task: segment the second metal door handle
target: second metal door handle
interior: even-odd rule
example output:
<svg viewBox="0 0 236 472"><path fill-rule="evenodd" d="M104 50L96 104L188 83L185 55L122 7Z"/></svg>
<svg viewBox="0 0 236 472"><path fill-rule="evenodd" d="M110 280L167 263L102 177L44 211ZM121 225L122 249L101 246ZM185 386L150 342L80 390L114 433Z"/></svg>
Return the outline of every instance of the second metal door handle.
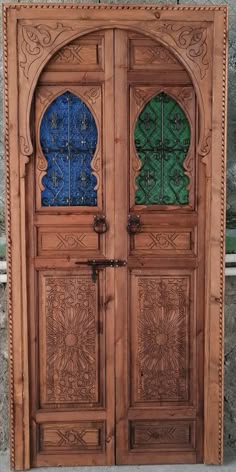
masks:
<svg viewBox="0 0 236 472"><path fill-rule="evenodd" d="M127 230L130 235L135 234L141 231L141 224L140 217L141 216L133 214L135 215L129 215L128 218Z"/></svg>

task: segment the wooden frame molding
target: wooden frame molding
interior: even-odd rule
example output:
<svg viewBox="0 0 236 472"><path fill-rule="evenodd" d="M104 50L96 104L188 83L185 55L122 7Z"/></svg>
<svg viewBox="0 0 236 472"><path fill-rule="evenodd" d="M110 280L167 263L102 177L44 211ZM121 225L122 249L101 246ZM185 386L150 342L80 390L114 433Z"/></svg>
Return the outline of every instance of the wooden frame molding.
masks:
<svg viewBox="0 0 236 472"><path fill-rule="evenodd" d="M205 165L206 191L206 208L210 217L206 223L205 241L206 247L205 274L205 303L204 412L204 462L208 464L221 464L223 459L223 400L224 272L225 184L227 80L227 6L173 6L102 4L4 4L3 9L3 19L5 115L6 203L7 207L8 313L9 347L11 469L30 469L29 375L28 346L27 283L25 212L25 179L27 164L34 154L31 132L31 108L36 86L42 71L56 51L80 36L103 29L114 28L129 29L147 36L166 46L185 68L191 78L197 98L201 127L196 155Z"/></svg>

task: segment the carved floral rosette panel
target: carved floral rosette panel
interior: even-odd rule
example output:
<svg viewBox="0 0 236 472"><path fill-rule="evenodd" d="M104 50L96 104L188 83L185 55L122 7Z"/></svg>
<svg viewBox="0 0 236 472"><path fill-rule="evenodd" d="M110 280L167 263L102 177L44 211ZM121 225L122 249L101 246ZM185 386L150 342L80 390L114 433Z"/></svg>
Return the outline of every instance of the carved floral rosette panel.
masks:
<svg viewBox="0 0 236 472"><path fill-rule="evenodd" d="M145 206L145 210L162 209L164 204L177 210L183 208L190 210L195 210L196 160L195 155L196 151L195 94L192 86L178 87L158 86L130 86L130 173L131 177L130 184L130 208L137 209ZM149 112L146 105L151 104L152 100L170 101L169 112L163 121L163 109L159 117L153 107ZM168 204L166 198L154 197L157 203L152 202L157 182L161 193L169 189L174 197L173 203ZM189 129L189 141L181 138L187 125ZM178 202L178 196L182 191L186 192L186 196L183 202ZM138 203L137 196L140 191L143 196L142 200L146 203ZM142 143L143 151L139 154L138 142ZM185 154L184 160L180 161L180 156ZM180 143L182 139L182 150Z"/></svg>
<svg viewBox="0 0 236 472"><path fill-rule="evenodd" d="M132 278L133 297L136 301L132 308L132 331L135 365L132 365L133 373L133 396L134 402L188 402L190 398L190 299L190 290L191 284L189 276L183 275L178 276L149 274L134 274Z"/></svg>
<svg viewBox="0 0 236 472"><path fill-rule="evenodd" d="M42 355L42 364L40 368L41 388L40 395L42 405L53 404L74 404L98 403L100 399L100 380L98 370L99 359L98 355L99 349L97 333L98 320L98 289L91 279L91 275L82 273L78 275L63 274L49 275L45 273L40 275L40 297L42 301L39 321L40 329L40 347Z"/></svg>
<svg viewBox="0 0 236 472"><path fill-rule="evenodd" d="M37 153L36 162L36 209L45 211L46 207L42 205L42 196L45 190L44 183L44 177L47 176L47 170L49 166L45 151L42 148L42 141L41 130L44 116L52 103L58 98L71 94L74 98L78 97L87 109L88 113L91 113L91 119L95 120L93 124L97 127L96 138L97 142L93 152L91 163L89 165L85 162L81 169L79 177L79 187L84 188L89 183L89 179L94 179L93 190L96 196L95 203L92 204L92 209L102 209L102 191L103 187L101 167L102 169L102 140L101 136L102 102L102 91L101 86L72 86L49 85L37 87L36 96L36 128L36 149ZM71 160L70 167L73 163L73 154L63 157L60 153L60 148L55 154L55 171L50 173L51 186L55 187L54 192L56 196L60 189L60 181L62 181L62 189L64 184L63 181L64 177L59 161L60 157L65 161L66 157ZM59 128L57 132L60 132L60 116L57 117L55 111L50 116L52 131L55 132L57 124ZM82 146L81 150L76 150L77 157L82 165L85 155L82 151L86 142L83 137L83 130L78 130L81 135L82 142ZM80 126L85 128L86 123L83 123L83 112L80 116L72 118L80 121L75 123L76 127ZM69 205L81 210L84 207L88 208L85 202L76 207L73 203ZM48 118L46 115L46 126L48 123ZM53 211L53 206L50 206L50 211ZM91 151L89 149L88 156ZM89 177L90 171L92 175Z"/></svg>

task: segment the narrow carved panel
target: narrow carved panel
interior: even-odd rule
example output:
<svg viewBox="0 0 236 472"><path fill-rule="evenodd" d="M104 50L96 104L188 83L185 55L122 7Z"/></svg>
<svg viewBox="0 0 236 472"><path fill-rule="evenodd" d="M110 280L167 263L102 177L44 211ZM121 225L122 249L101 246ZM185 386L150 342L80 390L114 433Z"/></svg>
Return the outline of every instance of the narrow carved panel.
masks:
<svg viewBox="0 0 236 472"><path fill-rule="evenodd" d="M43 298L42 302L43 310L41 326L41 349L44 353L43 360L43 376L41 380L41 385L45 385L43 391L43 403L85 403L98 401L98 374L97 370L98 360L97 331L97 288L90 275L81 274L75 276L63 275L43 276Z"/></svg>
<svg viewBox="0 0 236 472"><path fill-rule="evenodd" d="M66 46L60 50L55 55L51 61L51 64L69 64L67 63L76 64L97 64L97 49L96 45L89 45L91 46L81 45L72 44L67 46Z"/></svg>
<svg viewBox="0 0 236 472"><path fill-rule="evenodd" d="M67 227L65 232L62 228L58 228L44 227L39 229L38 238L38 251L39 255L54 253L60 257L64 253L68 252L77 254L79 250L80 251L97 251L99 248L99 237L97 233L86 230L87 229L78 231L78 230L74 228Z"/></svg>
<svg viewBox="0 0 236 472"><path fill-rule="evenodd" d="M69 424L57 423L40 424L39 429L39 435L40 451L45 452L49 451L53 452L53 450L68 452L78 450L76 451L85 452L91 450L102 450L103 448L104 435L105 431L105 426L103 422L78 422Z"/></svg>
<svg viewBox="0 0 236 472"><path fill-rule="evenodd" d="M130 65L131 69L142 69L146 68L149 69L176 70L180 70L184 68L182 66L173 54L165 47L151 40L147 39L135 40L135 39L130 41Z"/></svg>
<svg viewBox="0 0 236 472"><path fill-rule="evenodd" d="M133 317L137 317L133 322L133 329L137 331L136 352L134 362L137 366L135 370L135 401L156 402L162 401L173 402L187 401L189 396L189 276L164 276L152 274L136 276L135 291L132 298L136 300L136 307L133 307Z"/></svg>
<svg viewBox="0 0 236 472"><path fill-rule="evenodd" d="M191 231L182 231L184 232L174 231L169 232L167 231L159 231L157 232L153 231L148 232L143 231L142 233L138 233L134 236L133 247L133 251L141 251L147 253L176 253L174 254L183 253L189 254L193 245L193 235Z"/></svg>
<svg viewBox="0 0 236 472"><path fill-rule="evenodd" d="M195 423L191 421L182 421L180 420L176 421L163 420L159 421L135 421L130 423L130 427L131 449L167 449L171 449L183 447L185 449L194 447L195 427Z"/></svg>
<svg viewBox="0 0 236 472"><path fill-rule="evenodd" d="M76 40L68 44L62 48L54 55L50 61L47 66L47 71L66 70L85 70L86 67L89 70L96 70L102 68L102 37L91 39L87 39Z"/></svg>

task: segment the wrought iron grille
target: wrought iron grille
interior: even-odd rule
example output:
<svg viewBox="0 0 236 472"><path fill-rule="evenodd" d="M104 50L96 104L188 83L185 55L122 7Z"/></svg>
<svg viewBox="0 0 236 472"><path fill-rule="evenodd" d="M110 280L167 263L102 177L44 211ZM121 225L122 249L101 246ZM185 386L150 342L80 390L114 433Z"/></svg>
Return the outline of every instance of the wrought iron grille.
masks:
<svg viewBox="0 0 236 472"><path fill-rule="evenodd" d="M40 138L42 150L48 162L47 172L42 181L44 188L42 192L42 206L96 206L97 202L97 193L95 189L97 181L96 177L92 174L91 161L95 152L97 144L97 129L94 117L88 108L82 100L70 92L66 92L55 99L47 109L43 117L40 129Z"/></svg>
<svg viewBox="0 0 236 472"><path fill-rule="evenodd" d="M189 190L188 192L189 178L186 176L183 164L189 149L190 141L190 126L187 118L184 112L177 102L171 97L164 93L160 93L154 97L145 105L138 118L135 129L135 144L137 152L142 164L139 174L136 180L137 189L135 196L135 203L149 205L153 204L166 205L185 205L189 203Z"/></svg>

